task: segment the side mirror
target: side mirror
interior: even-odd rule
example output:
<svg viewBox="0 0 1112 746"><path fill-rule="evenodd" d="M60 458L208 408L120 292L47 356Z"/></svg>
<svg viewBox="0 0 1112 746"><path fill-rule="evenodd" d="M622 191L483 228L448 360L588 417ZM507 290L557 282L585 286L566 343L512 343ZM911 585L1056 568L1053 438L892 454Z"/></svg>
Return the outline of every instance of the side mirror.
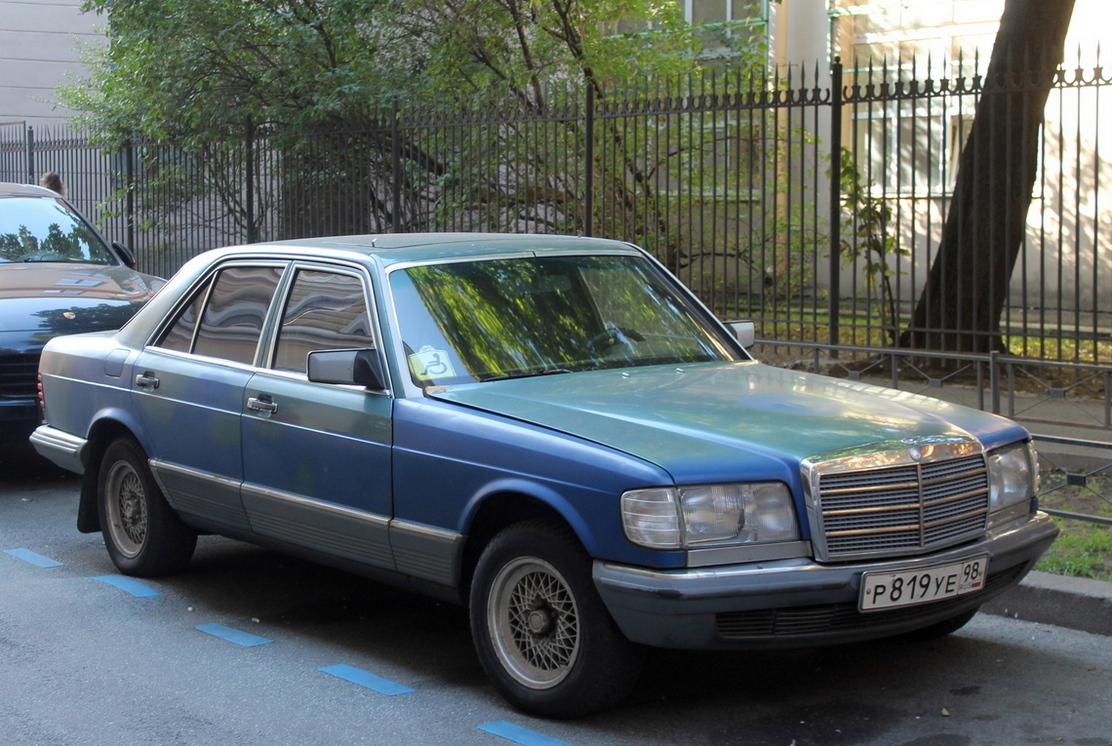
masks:
<svg viewBox="0 0 1112 746"><path fill-rule="evenodd" d="M319 350L308 353L307 362L307 374L310 381L330 384L357 385L372 389L381 390L385 387L380 360L376 348L362 348L361 349Z"/></svg>
<svg viewBox="0 0 1112 746"><path fill-rule="evenodd" d="M744 348L748 348L754 344L755 340L755 324L751 321L735 321L727 324L736 339Z"/></svg>
<svg viewBox="0 0 1112 746"><path fill-rule="evenodd" d="M112 247L126 266L133 270L136 270L136 263L133 255L128 248L118 241L112 241Z"/></svg>

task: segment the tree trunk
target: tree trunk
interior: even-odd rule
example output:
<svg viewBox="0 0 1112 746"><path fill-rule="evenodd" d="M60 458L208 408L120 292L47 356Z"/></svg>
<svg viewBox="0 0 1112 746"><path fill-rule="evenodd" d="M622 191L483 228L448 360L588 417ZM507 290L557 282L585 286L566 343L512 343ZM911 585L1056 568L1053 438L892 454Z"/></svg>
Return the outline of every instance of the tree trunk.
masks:
<svg viewBox="0 0 1112 746"><path fill-rule="evenodd" d="M1075 0L1006 0L1005 6L969 137L961 154L954 192L938 249L909 327L900 338L901 346L922 349L981 353L1004 349L1000 324L1012 272L1024 242L1027 215L1036 174L1044 107L1062 57L1065 37Z"/></svg>

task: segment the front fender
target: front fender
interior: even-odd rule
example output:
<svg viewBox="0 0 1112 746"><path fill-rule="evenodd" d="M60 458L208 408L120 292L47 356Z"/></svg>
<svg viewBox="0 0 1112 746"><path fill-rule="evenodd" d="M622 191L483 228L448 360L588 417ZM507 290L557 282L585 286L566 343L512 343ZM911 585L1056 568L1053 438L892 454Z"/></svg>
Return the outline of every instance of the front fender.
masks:
<svg viewBox="0 0 1112 746"><path fill-rule="evenodd" d="M564 496L547 485L537 481L521 478L499 478L485 485L468 500L461 515L461 533L468 534L485 501L493 496L503 494L516 494L528 496L534 499L555 511L576 533L587 552L594 556L600 556L601 550L599 538L589 522Z"/></svg>

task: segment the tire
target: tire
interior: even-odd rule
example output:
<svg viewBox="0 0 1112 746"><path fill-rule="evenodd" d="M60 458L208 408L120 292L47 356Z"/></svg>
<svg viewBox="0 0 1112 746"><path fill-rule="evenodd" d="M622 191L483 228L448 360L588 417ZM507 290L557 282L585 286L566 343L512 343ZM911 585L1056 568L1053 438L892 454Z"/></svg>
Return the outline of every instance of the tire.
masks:
<svg viewBox="0 0 1112 746"><path fill-rule="evenodd" d="M121 573L134 576L151 577L175 573L187 567L195 548L198 534L183 523L166 501L151 472L144 451L136 441L130 438L122 438L113 442L104 452L98 478L98 503L102 533L111 559Z"/></svg>
<svg viewBox="0 0 1112 746"><path fill-rule="evenodd" d="M900 635L900 639L910 642L927 642L947 636L957 631L966 625L978 612L979 608L975 608L920 629Z"/></svg>
<svg viewBox="0 0 1112 746"><path fill-rule="evenodd" d="M482 665L499 693L515 707L536 715L557 718L572 718L611 707L626 697L640 674L642 650L621 635L593 585L590 560L572 533L540 520L513 525L497 535L483 551L475 571L470 597L470 618L474 643Z"/></svg>

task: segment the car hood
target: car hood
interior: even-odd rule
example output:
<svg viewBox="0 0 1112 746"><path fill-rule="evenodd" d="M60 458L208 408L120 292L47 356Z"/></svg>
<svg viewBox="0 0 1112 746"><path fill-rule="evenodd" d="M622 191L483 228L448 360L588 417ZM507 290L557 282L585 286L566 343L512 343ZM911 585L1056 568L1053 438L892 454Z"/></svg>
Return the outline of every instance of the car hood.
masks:
<svg viewBox="0 0 1112 746"><path fill-rule="evenodd" d="M911 437L977 437L989 448L1027 436L1023 428L1001 417L914 394L753 363L714 363L675 367L657 367L544 376L430 390L430 396L565 432L638 456L665 468L678 483L754 478L796 480L801 460L819 454Z"/></svg>
<svg viewBox="0 0 1112 746"><path fill-rule="evenodd" d="M62 334L118 328L162 286L163 280L121 266L5 263L0 265L0 336L4 337L0 346L11 347L40 346L49 338Z"/></svg>

